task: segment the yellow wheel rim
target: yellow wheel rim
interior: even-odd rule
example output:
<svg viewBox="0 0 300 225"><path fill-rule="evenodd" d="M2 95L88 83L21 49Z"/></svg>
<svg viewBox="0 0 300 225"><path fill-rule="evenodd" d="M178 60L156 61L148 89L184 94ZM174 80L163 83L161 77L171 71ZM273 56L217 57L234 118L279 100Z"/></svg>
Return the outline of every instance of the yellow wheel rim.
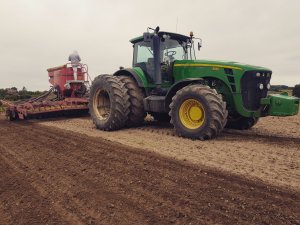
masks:
<svg viewBox="0 0 300 225"><path fill-rule="evenodd" d="M181 122L186 128L191 129L196 129L202 126L205 120L205 113L203 105L198 101L194 99L186 99L181 105L179 111L179 118Z"/></svg>
<svg viewBox="0 0 300 225"><path fill-rule="evenodd" d="M110 109L110 104L111 104L109 95L107 91L102 89L97 90L97 91L93 100L93 110L99 120L104 120L108 119L111 110Z"/></svg>

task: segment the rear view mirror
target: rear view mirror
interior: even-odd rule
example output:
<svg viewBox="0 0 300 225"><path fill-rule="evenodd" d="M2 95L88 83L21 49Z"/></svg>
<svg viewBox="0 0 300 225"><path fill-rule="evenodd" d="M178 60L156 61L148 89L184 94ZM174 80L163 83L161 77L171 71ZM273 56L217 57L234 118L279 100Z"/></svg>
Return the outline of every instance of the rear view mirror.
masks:
<svg viewBox="0 0 300 225"><path fill-rule="evenodd" d="M198 51L200 51L200 49L202 46L202 40L200 39L198 43Z"/></svg>
<svg viewBox="0 0 300 225"><path fill-rule="evenodd" d="M158 25L155 30L155 33L158 33L160 29L160 27Z"/></svg>
<svg viewBox="0 0 300 225"><path fill-rule="evenodd" d="M145 32L144 34L143 32L143 36L144 42L150 42L151 40L151 34L149 32Z"/></svg>

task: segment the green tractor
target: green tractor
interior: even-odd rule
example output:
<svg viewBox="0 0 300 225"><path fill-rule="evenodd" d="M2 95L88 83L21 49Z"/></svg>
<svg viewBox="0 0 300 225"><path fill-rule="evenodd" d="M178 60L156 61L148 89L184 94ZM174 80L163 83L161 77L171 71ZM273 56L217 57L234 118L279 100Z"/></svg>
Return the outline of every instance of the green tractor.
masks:
<svg viewBox="0 0 300 225"><path fill-rule="evenodd" d="M89 108L92 119L97 128L106 131L118 130L124 127L138 126L143 123L146 113L150 114L158 121L169 121L174 127L175 131L179 136L201 140L215 138L225 127L236 129L248 129L255 125L260 117L271 115L276 116L289 116L298 114L299 104L299 98L289 97L285 95L267 95L269 89L272 72L270 69L233 62L200 60L196 60L195 51L195 45L200 51L201 39L194 38L192 33L188 36L174 33L159 31L159 26L155 29L150 28L142 36L129 40L133 45L133 68L121 68L112 75L99 75L93 82L90 92ZM150 29L154 31L149 33Z"/></svg>

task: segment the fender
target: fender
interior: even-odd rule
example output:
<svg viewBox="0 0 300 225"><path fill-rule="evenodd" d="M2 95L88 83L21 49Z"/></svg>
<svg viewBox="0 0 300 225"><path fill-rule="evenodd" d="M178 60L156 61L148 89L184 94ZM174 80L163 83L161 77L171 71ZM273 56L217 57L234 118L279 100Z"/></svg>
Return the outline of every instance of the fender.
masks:
<svg viewBox="0 0 300 225"><path fill-rule="evenodd" d="M204 83L204 79L202 78L189 78L187 79L181 80L173 84L168 91L165 98L165 108L168 113L169 111L169 105L171 104L172 98L176 93L179 90L188 85L193 84L197 84L195 83L202 84Z"/></svg>
<svg viewBox="0 0 300 225"><path fill-rule="evenodd" d="M131 68L124 68L126 69L121 69L117 71L112 75L117 76L119 76L124 75L129 76L135 79L139 87L144 87L144 84L142 80L138 74Z"/></svg>

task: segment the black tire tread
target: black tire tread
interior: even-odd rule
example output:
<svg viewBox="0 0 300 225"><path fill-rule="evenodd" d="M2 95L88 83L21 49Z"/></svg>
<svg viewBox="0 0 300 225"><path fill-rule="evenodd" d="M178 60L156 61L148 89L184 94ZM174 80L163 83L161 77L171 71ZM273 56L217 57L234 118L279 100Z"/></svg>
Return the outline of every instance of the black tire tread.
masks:
<svg viewBox="0 0 300 225"><path fill-rule="evenodd" d="M127 92L129 96L129 102L130 102L128 119L126 123L126 126L131 127L141 125L144 121L145 115L146 117L146 113L144 110L143 100L145 95L141 89L137 84L134 79L128 76L120 75L122 76L119 76L120 79L124 84L127 89Z"/></svg>
<svg viewBox="0 0 300 225"><path fill-rule="evenodd" d="M127 93L127 90L124 85L119 78L110 75L104 74L106 75L100 75L95 78L92 84L90 94L89 105L89 109L92 120L96 127L101 130L110 131L121 129L125 124L128 118L129 110L129 97ZM104 120L101 120L98 118L93 110L93 99L95 94L99 88L103 88L108 90L106 91L110 93L111 109L111 113L108 119Z"/></svg>

